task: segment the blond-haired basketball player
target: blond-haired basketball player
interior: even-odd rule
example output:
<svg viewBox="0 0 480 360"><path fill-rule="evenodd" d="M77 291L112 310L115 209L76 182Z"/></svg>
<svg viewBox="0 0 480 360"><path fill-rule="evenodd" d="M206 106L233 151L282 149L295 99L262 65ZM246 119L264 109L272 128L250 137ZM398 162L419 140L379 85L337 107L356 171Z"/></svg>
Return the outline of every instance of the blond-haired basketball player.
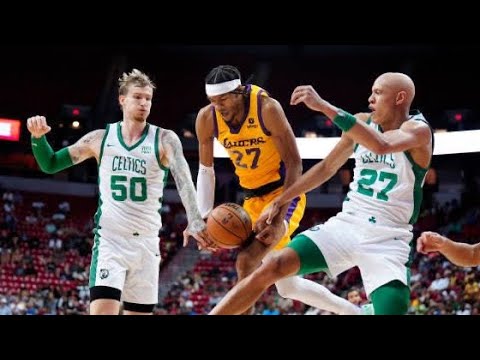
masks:
<svg viewBox="0 0 480 360"><path fill-rule="evenodd" d="M27 126L32 135L31 140L33 153L40 167L44 172L52 174L93 157L97 160L99 167L99 206L95 216L96 226L90 273L90 314L119 314L121 299L125 314L150 314L158 300L158 285L160 256L158 235L162 224L159 211L162 205L163 191L169 171L171 171L188 217L188 226L184 233L184 245L191 234L204 246L208 246L204 230L205 224L197 207L195 191L189 168L183 154L181 142L174 132L146 123L150 112L155 85L145 73L135 69L129 73L124 73L119 80L119 102L123 112L123 120L107 125L106 129L92 131L70 146L54 152L44 136L51 130L43 116L34 116L28 119Z"/></svg>

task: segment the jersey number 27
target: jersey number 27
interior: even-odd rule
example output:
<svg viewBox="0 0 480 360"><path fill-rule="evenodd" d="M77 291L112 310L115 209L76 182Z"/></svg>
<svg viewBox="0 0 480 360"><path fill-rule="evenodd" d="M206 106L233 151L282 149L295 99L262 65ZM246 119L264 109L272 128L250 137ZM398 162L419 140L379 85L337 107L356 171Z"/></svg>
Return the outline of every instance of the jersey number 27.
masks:
<svg viewBox="0 0 480 360"><path fill-rule="evenodd" d="M248 156L253 156L250 167L250 169L255 169L258 167L258 163L261 151L260 152L260 148L247 148L249 149L245 149L245 154ZM237 156L235 160L234 161L236 166L243 168L247 168L249 167L247 163L241 161L243 160L244 154L239 151L235 150L231 152L233 153Z"/></svg>
<svg viewBox="0 0 480 360"><path fill-rule="evenodd" d="M388 201L388 192L392 190L395 185L397 184L398 178L396 174L382 171L378 172L372 169L362 169L360 173L362 178L358 180L358 192L364 195L371 197L374 195L374 191L371 187L377 180L386 184L386 186L381 190L377 192L376 196L379 200Z"/></svg>

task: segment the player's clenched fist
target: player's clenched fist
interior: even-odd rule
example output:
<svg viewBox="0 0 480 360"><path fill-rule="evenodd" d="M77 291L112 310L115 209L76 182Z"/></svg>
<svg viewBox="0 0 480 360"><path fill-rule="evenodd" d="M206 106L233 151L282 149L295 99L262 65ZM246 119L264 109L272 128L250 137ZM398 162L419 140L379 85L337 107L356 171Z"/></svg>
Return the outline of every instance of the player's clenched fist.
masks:
<svg viewBox="0 0 480 360"><path fill-rule="evenodd" d="M417 240L417 251L424 254L431 252L441 251L444 247L447 239L439 234L434 232L427 231L422 233L421 235Z"/></svg>
<svg viewBox="0 0 480 360"><path fill-rule="evenodd" d="M44 116L40 116L36 115L38 116L34 116L27 119L27 127L33 137L38 138L47 133L51 130L51 127L47 125L46 119Z"/></svg>

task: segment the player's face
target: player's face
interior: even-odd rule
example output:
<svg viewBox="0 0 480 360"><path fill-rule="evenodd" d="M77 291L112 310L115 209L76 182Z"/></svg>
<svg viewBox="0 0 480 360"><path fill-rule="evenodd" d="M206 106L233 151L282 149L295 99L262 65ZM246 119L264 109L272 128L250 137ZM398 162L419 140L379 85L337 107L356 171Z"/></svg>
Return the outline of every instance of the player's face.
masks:
<svg viewBox="0 0 480 360"><path fill-rule="evenodd" d="M373 118L375 122L381 125L383 121L388 115L390 111L394 108L396 99L396 95L393 90L381 76L375 82L372 87L372 92L368 100L369 102L369 109L373 112L375 116Z"/></svg>
<svg viewBox="0 0 480 360"><path fill-rule="evenodd" d="M360 304L362 300L360 295L358 291L350 291L347 296L347 300L353 304L357 305L361 305Z"/></svg>
<svg viewBox="0 0 480 360"><path fill-rule="evenodd" d="M141 87L131 86L128 91L126 95L121 95L119 98L120 103L122 106L125 117L136 121L143 122L148 118L151 109L153 94L153 89L150 87Z"/></svg>
<svg viewBox="0 0 480 360"><path fill-rule="evenodd" d="M237 115L241 113L243 104L242 96L237 94L228 93L222 95L207 97L210 102L221 115L223 119L227 122L233 121Z"/></svg>

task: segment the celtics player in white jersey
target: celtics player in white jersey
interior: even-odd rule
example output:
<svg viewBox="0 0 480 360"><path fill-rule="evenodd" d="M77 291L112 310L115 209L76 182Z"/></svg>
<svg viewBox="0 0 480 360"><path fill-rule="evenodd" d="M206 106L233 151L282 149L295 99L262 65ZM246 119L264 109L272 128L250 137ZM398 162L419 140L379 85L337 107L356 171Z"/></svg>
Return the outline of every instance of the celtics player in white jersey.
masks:
<svg viewBox="0 0 480 360"><path fill-rule="evenodd" d="M32 135L32 151L41 169L47 173L55 173L92 157L96 158L99 168L99 205L95 217L96 226L90 271L90 314L118 314L123 301L124 314L151 314L158 301L158 285L160 258L159 243L159 231L162 225L160 213L165 185L169 170L173 176L188 218L188 226L184 233L184 246L188 241L189 236L193 236L202 247L208 247L204 222L197 207L195 190L188 165L184 157L181 143L175 132L146 123L150 112L155 85L146 74L134 69L129 73L124 73L119 80L119 102L124 115L122 121L107 125L106 129L92 131L70 146L54 152L44 136L51 130L43 116L35 116L28 119L27 126Z"/></svg>
<svg viewBox="0 0 480 360"><path fill-rule="evenodd" d="M331 178L353 153L356 161L353 180L341 211L322 225L318 225L296 236L288 246L267 259L255 272L237 284L231 292L212 310L211 314L238 314L248 307L272 284L282 278L294 275L323 271L333 276L355 266L359 267L367 296L372 301L375 314L406 314L409 303L409 262L411 250L412 225L416 220L421 202L422 187L425 175L430 165L433 148L433 136L430 128L421 114L410 114L410 108L415 92L414 82L407 75L399 73L385 73L375 80L369 100L371 113L362 113L354 116L336 107L320 97L312 86L298 86L291 96L291 105L303 103L312 110L324 113L343 131L341 139L325 159L313 167L290 186L264 211L259 220L269 223L278 214L278 208L300 194L312 190ZM263 237L261 232L256 236Z"/></svg>

